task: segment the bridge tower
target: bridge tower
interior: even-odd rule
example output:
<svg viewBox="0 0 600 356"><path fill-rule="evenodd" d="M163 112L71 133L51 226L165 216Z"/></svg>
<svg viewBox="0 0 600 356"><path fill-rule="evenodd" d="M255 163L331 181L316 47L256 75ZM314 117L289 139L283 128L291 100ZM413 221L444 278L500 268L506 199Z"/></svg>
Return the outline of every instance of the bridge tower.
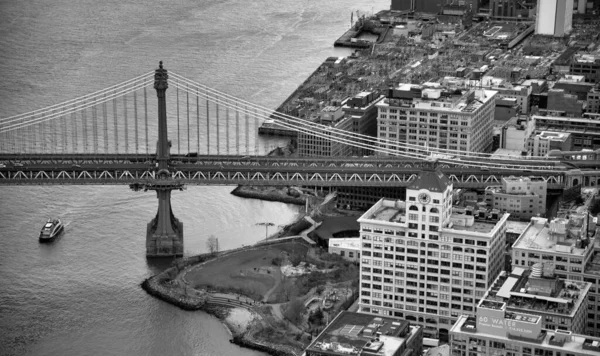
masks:
<svg viewBox="0 0 600 356"><path fill-rule="evenodd" d="M171 191L176 190L183 190L183 184L172 181L170 177L169 166L171 141L168 140L167 129L166 90L168 86L168 74L161 61L158 68L155 72L154 88L156 89L158 100L158 137L156 157L157 179L151 184L147 184L143 187L148 190L155 190L158 198L158 210L155 218L150 221L147 226L146 253L147 257L183 257L183 224L174 216L171 206Z"/></svg>

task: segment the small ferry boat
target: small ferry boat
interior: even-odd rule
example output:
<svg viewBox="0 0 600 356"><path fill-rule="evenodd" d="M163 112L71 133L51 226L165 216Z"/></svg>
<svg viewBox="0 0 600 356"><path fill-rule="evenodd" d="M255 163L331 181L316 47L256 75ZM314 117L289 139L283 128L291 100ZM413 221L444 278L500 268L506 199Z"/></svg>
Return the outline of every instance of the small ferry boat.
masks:
<svg viewBox="0 0 600 356"><path fill-rule="evenodd" d="M48 219L47 221L41 230L39 237L39 242L50 242L54 240L58 236L59 236L64 229L62 222L57 218L53 219Z"/></svg>

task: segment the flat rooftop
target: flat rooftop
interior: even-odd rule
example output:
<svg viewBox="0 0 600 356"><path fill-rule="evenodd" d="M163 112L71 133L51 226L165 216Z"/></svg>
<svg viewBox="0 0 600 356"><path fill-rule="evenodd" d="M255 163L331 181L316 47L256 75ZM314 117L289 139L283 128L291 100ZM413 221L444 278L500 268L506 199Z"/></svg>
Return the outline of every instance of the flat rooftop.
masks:
<svg viewBox="0 0 600 356"><path fill-rule="evenodd" d="M530 344L534 347L548 349L563 353L568 352L572 352L581 355L598 356L600 349L600 338L574 334L569 336L564 343L555 343L551 344L549 340L554 340L558 335L556 332L543 330L543 338L540 343L533 340ZM453 334L463 334L471 336L482 337L497 340L510 340L508 336L485 333L478 331L474 321L466 315L462 315L452 327L450 331ZM519 342L527 344L526 339L520 339ZM460 330L464 328L469 331Z"/></svg>
<svg viewBox="0 0 600 356"><path fill-rule="evenodd" d="M334 247L343 248L347 249L360 250L361 246L361 242L360 238L356 237L358 238L330 238L329 241L329 247Z"/></svg>
<svg viewBox="0 0 600 356"><path fill-rule="evenodd" d="M501 213L497 213L497 218L490 218L495 211L481 210L474 210L472 215L466 215L466 211L463 207L455 206L449 219L449 223L441 229L446 232L457 231L466 231L487 234L493 231L497 226L499 221L508 217L508 214ZM407 227L406 212L406 203L400 200L382 199L373 206L358 219L359 223L387 222L391 225L400 225L400 227ZM485 217L479 217L479 212L484 213Z"/></svg>
<svg viewBox="0 0 600 356"><path fill-rule="evenodd" d="M584 247L578 244L578 230L580 235L583 227L575 227L566 219L558 218L549 223L547 219L541 218L532 218L530 224L512 246L513 249L519 249L536 250L540 252L548 252L561 253L569 255L580 256L584 255L588 248L592 248L592 243ZM553 230L552 222L564 224L563 231Z"/></svg>
<svg viewBox="0 0 600 356"><path fill-rule="evenodd" d="M545 313L574 317L587 297L591 283L561 279L557 278L553 273L534 277L529 272L517 267L509 276L503 271L496 279L493 285L481 301L479 306L491 309L507 310L507 312L516 312L530 313L535 310L534 314ZM527 320L515 317L515 320ZM538 322L534 319L533 323Z"/></svg>
<svg viewBox="0 0 600 356"><path fill-rule="evenodd" d="M337 354L344 355L357 355L367 352L371 354L385 356L393 356L402 345L411 335L417 331L419 327L410 325L408 321L392 318L369 315L344 311L330 323L305 351L326 351L333 355Z"/></svg>

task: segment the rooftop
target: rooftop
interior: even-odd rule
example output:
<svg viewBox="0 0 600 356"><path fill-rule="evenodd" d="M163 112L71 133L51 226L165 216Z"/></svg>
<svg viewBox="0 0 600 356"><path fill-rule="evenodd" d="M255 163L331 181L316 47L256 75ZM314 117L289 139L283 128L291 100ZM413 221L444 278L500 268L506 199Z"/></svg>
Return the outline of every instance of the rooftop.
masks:
<svg viewBox="0 0 600 356"><path fill-rule="evenodd" d="M329 241L329 247L334 247L343 248L347 249L360 250L361 246L361 243L360 238L330 238Z"/></svg>
<svg viewBox="0 0 600 356"><path fill-rule="evenodd" d="M446 190L451 184L449 180L443 173L439 171L429 170L422 170L418 178L411 182L407 189L413 189L415 190L426 189L432 192L439 192L437 193L445 192Z"/></svg>
<svg viewBox="0 0 600 356"><path fill-rule="evenodd" d="M570 135L570 133L561 132L543 131L537 135L542 139L559 142L565 142L569 139Z"/></svg>
<svg viewBox="0 0 600 356"><path fill-rule="evenodd" d="M454 90L443 87L427 87L421 86L421 97L410 99L401 99L387 98L380 102L377 106L389 106L410 107L425 110L431 110L445 112L471 112L475 111L480 107L494 98L498 91L484 89ZM418 90L420 87L410 84L402 84L396 89L405 91Z"/></svg>
<svg viewBox="0 0 600 356"><path fill-rule="evenodd" d="M575 352L579 355L597 356L600 351L600 338L596 338L587 336L560 332L561 331L550 331L544 330L538 338L531 341L531 344L538 348L551 349L562 353L567 352ZM451 329L451 334L456 334L467 333L474 336L481 337L487 337L496 340L511 340L510 335L490 334L477 330L476 323L474 318L463 315L457 321ZM522 338L518 341L527 341Z"/></svg>
<svg viewBox="0 0 600 356"><path fill-rule="evenodd" d="M404 320L385 317L376 317L372 315L356 313L344 311L333 320L305 351L328 351L333 355L337 354L344 355L358 355L366 352L373 355L390 356L395 355L397 351L409 337L418 331L419 326L411 326L409 322Z"/></svg>
<svg viewBox="0 0 600 356"><path fill-rule="evenodd" d="M529 271L517 266L510 275L503 272L499 275L490 289L482 299L479 306L491 309L524 312L549 313L555 315L563 315L574 317L587 297L591 283L560 279L554 275L554 266L550 264L535 264Z"/></svg>
<svg viewBox="0 0 600 356"><path fill-rule="evenodd" d="M544 252L551 252L577 256L582 256L591 246L584 235L585 231L585 214L571 214L570 219L557 218L549 222L544 218L532 218L528 226L515 242L512 247L514 249L522 249Z"/></svg>
<svg viewBox="0 0 600 356"><path fill-rule="evenodd" d="M494 209L490 210L483 208L476 209L469 207L454 206L447 224L440 230L447 232L468 232L482 234L488 234L495 230L502 221L506 221L509 215ZM406 216L406 202L399 200L394 200L382 198L358 219L358 223L379 223L383 222L408 228Z"/></svg>

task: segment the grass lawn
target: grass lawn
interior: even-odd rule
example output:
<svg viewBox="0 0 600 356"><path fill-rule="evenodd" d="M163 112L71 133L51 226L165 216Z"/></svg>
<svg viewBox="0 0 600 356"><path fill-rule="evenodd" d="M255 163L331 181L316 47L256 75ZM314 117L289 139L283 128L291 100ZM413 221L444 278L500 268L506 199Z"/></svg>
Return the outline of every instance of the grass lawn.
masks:
<svg viewBox="0 0 600 356"><path fill-rule="evenodd" d="M192 269L185 276L186 280L192 285L199 288L209 286L237 289L242 291L246 291L248 295L258 294L263 296L281 280L282 275L278 266L272 265L272 260L277 257L286 258L284 252L306 254L308 247L299 243L291 242L262 247L258 249L246 250L231 254Z"/></svg>

